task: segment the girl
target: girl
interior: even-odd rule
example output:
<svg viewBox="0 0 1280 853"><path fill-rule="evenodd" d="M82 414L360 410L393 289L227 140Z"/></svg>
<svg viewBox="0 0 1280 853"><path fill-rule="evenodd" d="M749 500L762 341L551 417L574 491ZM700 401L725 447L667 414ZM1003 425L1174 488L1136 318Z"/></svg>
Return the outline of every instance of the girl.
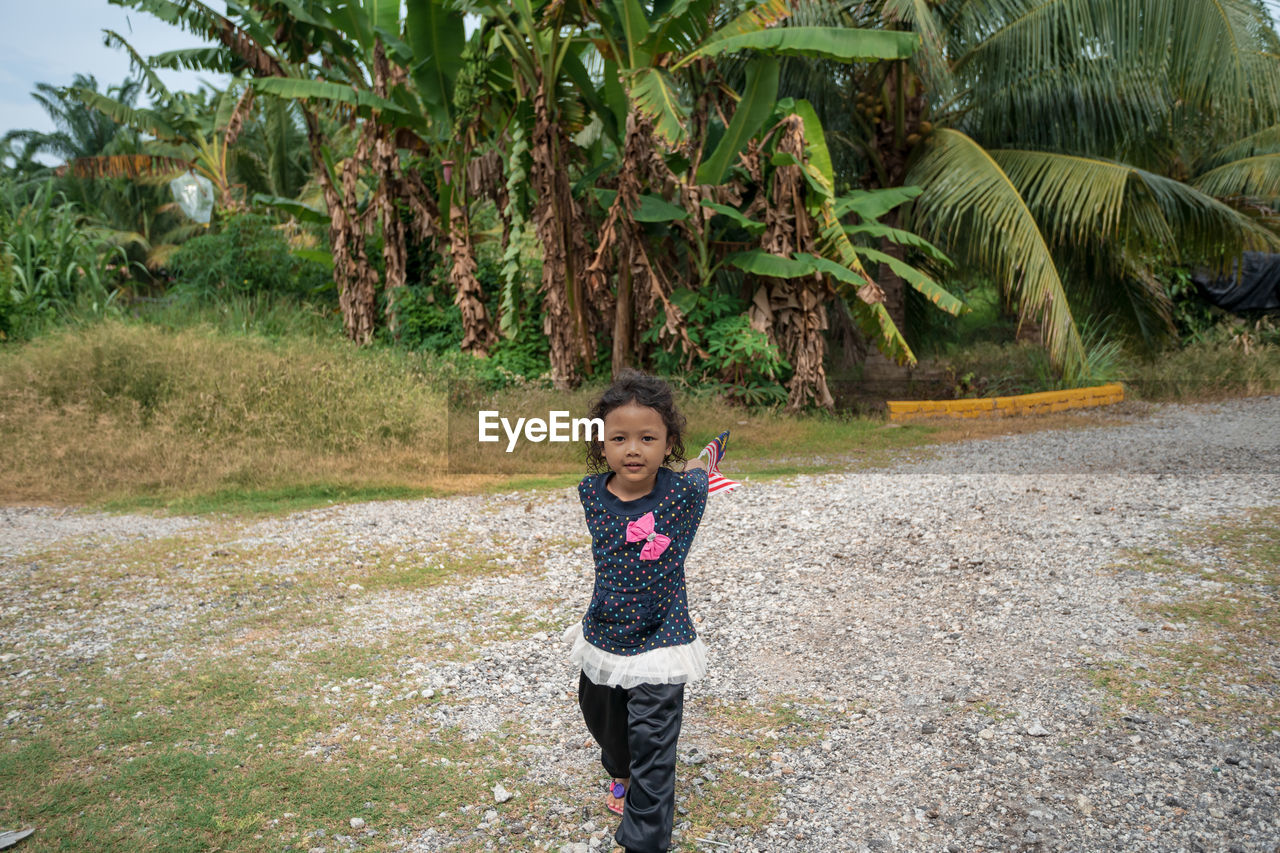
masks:
<svg viewBox="0 0 1280 853"><path fill-rule="evenodd" d="M580 482L579 491L592 541L596 573L592 600L582 621L565 631L572 644L571 659L580 666L579 703L588 729L601 747L601 762L612 779L605 805L623 817L614 840L629 853L648 853L668 850L673 823L676 749L682 718L684 685L705 673L705 648L690 622L685 592L684 561L704 510L709 474L722 484L717 467L725 436L708 446L708 461L684 462L684 420L675 407L672 389L662 380L629 370L620 373L589 414L604 421L603 442L592 441L587 449L591 473ZM679 463L681 474L665 466Z"/></svg>

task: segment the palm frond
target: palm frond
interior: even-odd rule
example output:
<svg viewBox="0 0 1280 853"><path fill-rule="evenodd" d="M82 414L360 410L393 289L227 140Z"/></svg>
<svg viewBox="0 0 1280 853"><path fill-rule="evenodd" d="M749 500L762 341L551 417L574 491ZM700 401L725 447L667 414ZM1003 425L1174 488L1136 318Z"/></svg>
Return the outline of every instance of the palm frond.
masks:
<svg viewBox="0 0 1280 853"><path fill-rule="evenodd" d="M1213 110L1219 118L1244 126L1260 117L1266 124L1280 120L1280 64L1276 56L1280 41L1256 2L1244 0L1167 0L1176 8L1169 56L1174 60L1170 70L1175 96L1187 104Z"/></svg>
<svg viewBox="0 0 1280 853"><path fill-rule="evenodd" d="M1244 158L1223 164L1193 179L1191 185L1205 194L1218 198L1241 196L1254 199L1269 200L1280 198L1280 151Z"/></svg>
<svg viewBox="0 0 1280 853"><path fill-rule="evenodd" d="M1277 245L1280 238L1200 188L1120 163L1045 152L1015 151L991 151L991 155L1019 189L1039 221L1054 223L1054 240L1061 242L1087 242L1094 238L1112 236L1152 248L1166 247L1185 253L1235 254L1246 249Z"/></svg>
<svg viewBox="0 0 1280 853"><path fill-rule="evenodd" d="M1275 33L1260 24L1255 0L1023 0L941 5L937 11L951 37L948 44L964 97L952 107L964 115L963 129L979 140L999 140L1000 146L1046 148L1112 156L1134 137L1143 137L1172 120L1176 108L1213 116L1216 123L1237 134L1280 118L1280 61L1276 60Z"/></svg>
<svg viewBox="0 0 1280 853"><path fill-rule="evenodd" d="M129 57L132 66L141 76L153 101L171 99L172 95L168 88L156 73L151 63L136 50L123 36L112 30L104 30L104 45L108 47L119 47L125 50Z"/></svg>
<svg viewBox="0 0 1280 853"><path fill-rule="evenodd" d="M111 155L77 158L69 163L71 174L78 178L123 178L133 180L148 178L166 178L190 169L192 164L185 160L162 156L137 154L135 155Z"/></svg>
<svg viewBox="0 0 1280 853"><path fill-rule="evenodd" d="M1234 141L1206 155L1200 163L1200 171L1204 172L1241 159L1271 153L1280 153L1280 124L1275 124L1256 131Z"/></svg>
<svg viewBox="0 0 1280 853"><path fill-rule="evenodd" d="M1046 347L1053 362L1067 373L1077 372L1084 363L1083 347L1064 288L1047 243L1026 201L1000 165L974 140L957 130L939 129L923 142L920 155L909 171L906 181L924 189L911 210L915 229L957 261L981 267L995 279L998 285L1018 299L1021 320L1039 319L1042 325Z"/></svg>

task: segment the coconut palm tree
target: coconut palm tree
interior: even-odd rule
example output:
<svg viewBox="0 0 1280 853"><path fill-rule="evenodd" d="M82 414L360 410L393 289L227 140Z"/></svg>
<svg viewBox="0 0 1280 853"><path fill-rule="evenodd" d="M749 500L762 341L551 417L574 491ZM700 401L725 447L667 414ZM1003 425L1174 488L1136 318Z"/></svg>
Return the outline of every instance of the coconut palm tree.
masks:
<svg viewBox="0 0 1280 853"><path fill-rule="evenodd" d="M814 2L805 13L818 19L915 31L923 46L912 58L853 69L827 83L824 68L797 60L784 67L782 92L804 88L837 129L838 162L857 164L852 180L866 187L918 185L924 190L902 222L937 244L964 268L981 271L996 281L1019 310L1022 322L1039 323L1052 360L1067 372L1079 371L1084 359L1075 320L1079 313L1106 312L1149 341L1172 327L1159 269L1172 261L1219 261L1246 248L1277 246L1276 236L1249 210L1249 200L1280 197L1280 44L1260 0L1008 0L933 4L919 0L879 0L870 4ZM896 320L901 317L901 283L883 266L879 280Z"/></svg>

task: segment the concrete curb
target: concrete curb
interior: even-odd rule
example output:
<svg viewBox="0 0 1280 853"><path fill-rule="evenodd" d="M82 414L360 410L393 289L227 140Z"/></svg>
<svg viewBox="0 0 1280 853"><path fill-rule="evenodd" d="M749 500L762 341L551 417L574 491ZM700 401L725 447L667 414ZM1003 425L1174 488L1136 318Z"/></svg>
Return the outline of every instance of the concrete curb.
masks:
<svg viewBox="0 0 1280 853"><path fill-rule="evenodd" d="M890 421L898 421L919 418L962 418L1001 417L1044 414L1074 409L1108 405L1120 402L1124 399L1123 385L1117 383L1098 386L995 398L930 401L887 401Z"/></svg>

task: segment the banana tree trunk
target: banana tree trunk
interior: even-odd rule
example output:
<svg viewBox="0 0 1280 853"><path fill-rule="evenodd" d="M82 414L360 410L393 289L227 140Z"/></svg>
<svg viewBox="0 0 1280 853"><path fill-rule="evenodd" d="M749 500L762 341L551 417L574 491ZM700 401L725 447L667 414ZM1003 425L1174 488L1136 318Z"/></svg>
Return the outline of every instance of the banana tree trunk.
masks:
<svg viewBox="0 0 1280 853"><path fill-rule="evenodd" d="M383 231L383 252L385 271L384 291L386 296L385 317L388 331L394 340L399 338L399 326L396 301L399 289L405 286L407 273L407 250L405 229L396 200L397 177L400 171L400 164L392 130L371 121L373 128L373 168L378 180L377 208ZM391 72L382 40L378 38L375 43L374 56L374 91L380 97L386 97L388 82Z"/></svg>
<svg viewBox="0 0 1280 853"><path fill-rule="evenodd" d="M793 375L788 384L788 410L797 411L812 402L826 409L834 409L834 402L826 382L824 360L826 350L823 332L828 327L824 303L833 295L822 276L788 279L767 279L764 293L758 293L752 308L752 325L758 327L765 319L772 324L771 336L793 367ZM776 169L765 215L767 227L762 239L763 248L773 254L789 258L794 251L814 252L816 227L805 206L806 183L799 166L787 165ZM803 162L805 141L801 119L793 115L787 120L778 144L779 152L790 154L799 162Z"/></svg>
<svg viewBox="0 0 1280 853"><path fill-rule="evenodd" d="M632 292L632 279L630 265L626 263L620 271L616 299L612 357L612 370L615 375L623 369L631 365L632 355L632 335L634 315Z"/></svg>
<svg viewBox="0 0 1280 853"><path fill-rule="evenodd" d="M543 247L542 289L544 296L544 331L549 339L552 382L559 389L571 388L591 361L580 274L586 267L581 261L585 248L581 226L581 215L572 197L563 161L560 128L550 117L544 81L540 80L534 100L535 123L530 151L532 163L530 176L537 200L533 216L538 237Z"/></svg>
<svg viewBox="0 0 1280 853"><path fill-rule="evenodd" d="M904 280L893 271L887 263L880 263L876 281L884 294L884 305L894 324L902 334L906 334L906 317L905 310L906 286ZM905 250L903 246L882 237L879 250L901 262L905 260ZM885 224L895 227L899 227L898 217L895 211L891 217L887 217Z"/></svg>
<svg viewBox="0 0 1280 853"><path fill-rule="evenodd" d="M369 138L367 133L362 134L353 155L344 164L341 175L341 191L335 185L322 152L322 136L318 120L309 109L304 112L312 157L330 218L329 239L334 264L333 275L347 337L359 345L371 344L376 321L376 296L377 276L366 255L364 226L356 217L356 184L358 175L369 155Z"/></svg>
<svg viewBox="0 0 1280 853"><path fill-rule="evenodd" d="M450 251L451 259L450 280L455 292L454 301L461 311L464 336L460 346L463 351L479 356L487 356L489 349L497 340L482 298L483 289L476 275L477 266L469 232L469 219L466 212L465 199L455 198L450 207Z"/></svg>

